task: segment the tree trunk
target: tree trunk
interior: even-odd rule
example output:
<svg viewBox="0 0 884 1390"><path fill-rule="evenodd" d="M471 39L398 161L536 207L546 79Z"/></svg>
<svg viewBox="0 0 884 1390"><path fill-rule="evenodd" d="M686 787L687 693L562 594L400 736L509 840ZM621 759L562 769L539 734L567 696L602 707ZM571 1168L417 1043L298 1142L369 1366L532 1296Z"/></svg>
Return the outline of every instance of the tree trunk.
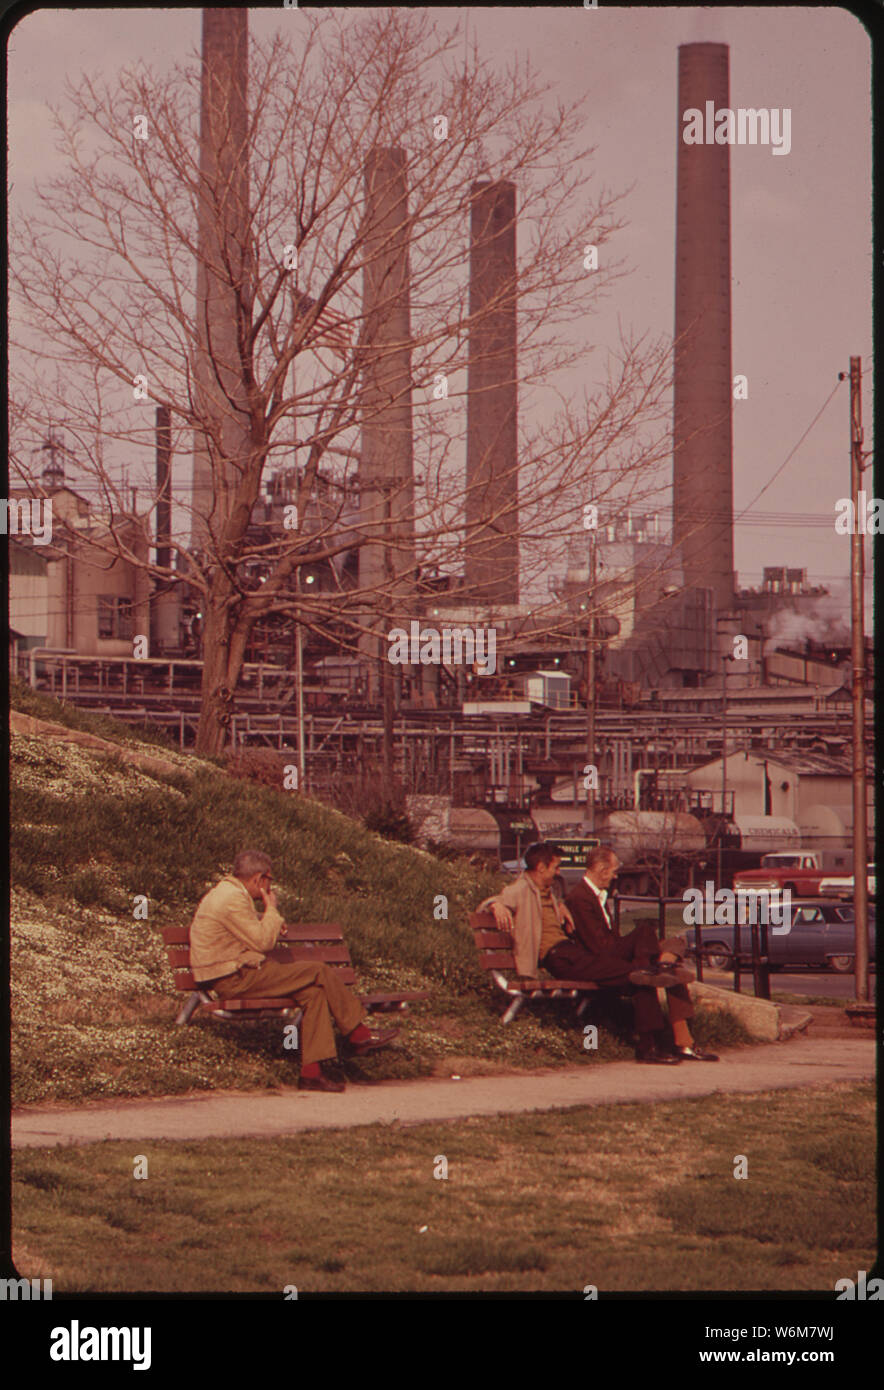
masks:
<svg viewBox="0 0 884 1390"><path fill-rule="evenodd" d="M234 627L228 606L214 606L207 601L202 646L203 671L202 675L200 716L195 748L197 754L210 757L220 756L227 742L234 710L235 694L243 663L244 639L234 641Z"/></svg>

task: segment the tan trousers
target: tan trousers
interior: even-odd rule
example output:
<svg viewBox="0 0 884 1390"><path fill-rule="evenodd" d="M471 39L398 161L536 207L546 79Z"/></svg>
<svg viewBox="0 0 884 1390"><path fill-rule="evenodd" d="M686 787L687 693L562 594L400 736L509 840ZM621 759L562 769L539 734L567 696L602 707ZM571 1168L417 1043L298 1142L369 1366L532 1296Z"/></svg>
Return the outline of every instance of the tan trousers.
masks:
<svg viewBox="0 0 884 1390"><path fill-rule="evenodd" d="M300 1027L301 1055L303 1064L335 1058L337 1051L332 1022L332 1017L342 1033L347 1034L367 1020L365 1009L350 989L342 982L338 970L324 963L308 961L285 963L266 960L259 966L245 966L233 975L219 980L214 988L220 999L253 996L292 996L304 1012Z"/></svg>

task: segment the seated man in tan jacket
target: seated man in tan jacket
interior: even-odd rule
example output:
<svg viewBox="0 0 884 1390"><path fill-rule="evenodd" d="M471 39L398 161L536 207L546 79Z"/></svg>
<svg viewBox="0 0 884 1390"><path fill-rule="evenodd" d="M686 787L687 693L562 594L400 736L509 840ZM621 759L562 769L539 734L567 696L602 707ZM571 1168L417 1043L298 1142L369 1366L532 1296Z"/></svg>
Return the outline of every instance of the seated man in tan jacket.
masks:
<svg viewBox="0 0 884 1390"><path fill-rule="evenodd" d="M200 988L213 990L220 999L254 996L291 996L302 1009L300 1090L344 1091L344 1083L324 1075L321 1063L337 1056L332 1017L348 1040L355 1056L388 1045L397 1035L395 1028L374 1035L367 1026L365 1009L349 988L342 982L336 969L321 962L268 960L267 955L276 945L285 925L272 886L271 858L259 851L246 850L236 856L232 874L227 875L200 900L190 930L190 956L192 972ZM252 900L263 901L265 912L259 917Z"/></svg>
<svg viewBox="0 0 884 1390"><path fill-rule="evenodd" d="M570 912L553 893L552 889L561 861L561 854L555 846L547 842L537 842L528 846L524 855L526 869L515 881L506 885L500 893L482 901L477 911L492 911L498 927L512 933L515 965L518 975L527 977L536 976L538 966L553 942L575 931L574 920Z"/></svg>

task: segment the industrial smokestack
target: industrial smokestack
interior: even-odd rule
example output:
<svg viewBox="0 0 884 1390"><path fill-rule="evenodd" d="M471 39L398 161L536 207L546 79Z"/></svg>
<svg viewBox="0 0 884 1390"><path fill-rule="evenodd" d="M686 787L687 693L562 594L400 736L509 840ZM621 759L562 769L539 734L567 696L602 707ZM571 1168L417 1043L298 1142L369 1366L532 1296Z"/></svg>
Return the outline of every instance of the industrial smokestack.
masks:
<svg viewBox="0 0 884 1390"><path fill-rule="evenodd" d="M157 406L155 414L156 442L156 487L157 493L156 516L156 564L168 567L171 557L171 500L170 495L171 441L170 412L167 406Z"/></svg>
<svg viewBox="0 0 884 1390"><path fill-rule="evenodd" d="M248 260L248 210L247 9L204 8L203 13L200 154L200 191L198 208L197 347L193 364L195 402L207 425L195 432L194 449L192 544L202 551L209 545L210 532L218 533L229 508L229 494L249 449L248 403L238 367L237 290L250 275Z"/></svg>
<svg viewBox="0 0 884 1390"><path fill-rule="evenodd" d="M483 180L471 184L470 316L469 353L467 423L467 479L465 583L476 601L489 603L518 603L519 575L517 439L516 256L516 190L513 182Z"/></svg>
<svg viewBox="0 0 884 1390"><path fill-rule="evenodd" d="M362 421L359 475L360 527L368 542L359 551L359 587L378 592L384 586L389 598L366 599L369 624L383 611L387 617L402 611L412 590L415 564L408 200L405 150L395 147L373 149L365 165L365 224L363 290L365 341L362 387ZM378 639L370 637L363 644L367 654L377 657Z"/></svg>
<svg viewBox="0 0 884 1390"><path fill-rule="evenodd" d="M730 220L729 179L729 144L685 144L683 112L693 108L705 113L707 101L717 110L729 108L729 49L722 43L695 43L679 46L674 417L673 440L673 542L681 551L685 586L713 588L718 612L731 610L734 599Z"/></svg>

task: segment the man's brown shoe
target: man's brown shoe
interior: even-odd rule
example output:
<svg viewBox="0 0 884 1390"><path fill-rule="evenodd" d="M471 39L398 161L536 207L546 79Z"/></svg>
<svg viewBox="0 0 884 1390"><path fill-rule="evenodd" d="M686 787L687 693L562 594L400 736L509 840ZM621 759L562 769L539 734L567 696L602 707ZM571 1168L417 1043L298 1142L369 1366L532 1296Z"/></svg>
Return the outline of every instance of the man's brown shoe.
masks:
<svg viewBox="0 0 884 1390"><path fill-rule="evenodd" d="M308 1091L342 1092L346 1089L345 1082L337 1081L323 1073L318 1077L300 1077L298 1084L298 1089Z"/></svg>
<svg viewBox="0 0 884 1390"><path fill-rule="evenodd" d="M348 1044L353 1056L358 1056L389 1046L397 1039L399 1030L394 1027L380 1032L371 1034L368 1038L361 1042L355 1043L348 1040Z"/></svg>

